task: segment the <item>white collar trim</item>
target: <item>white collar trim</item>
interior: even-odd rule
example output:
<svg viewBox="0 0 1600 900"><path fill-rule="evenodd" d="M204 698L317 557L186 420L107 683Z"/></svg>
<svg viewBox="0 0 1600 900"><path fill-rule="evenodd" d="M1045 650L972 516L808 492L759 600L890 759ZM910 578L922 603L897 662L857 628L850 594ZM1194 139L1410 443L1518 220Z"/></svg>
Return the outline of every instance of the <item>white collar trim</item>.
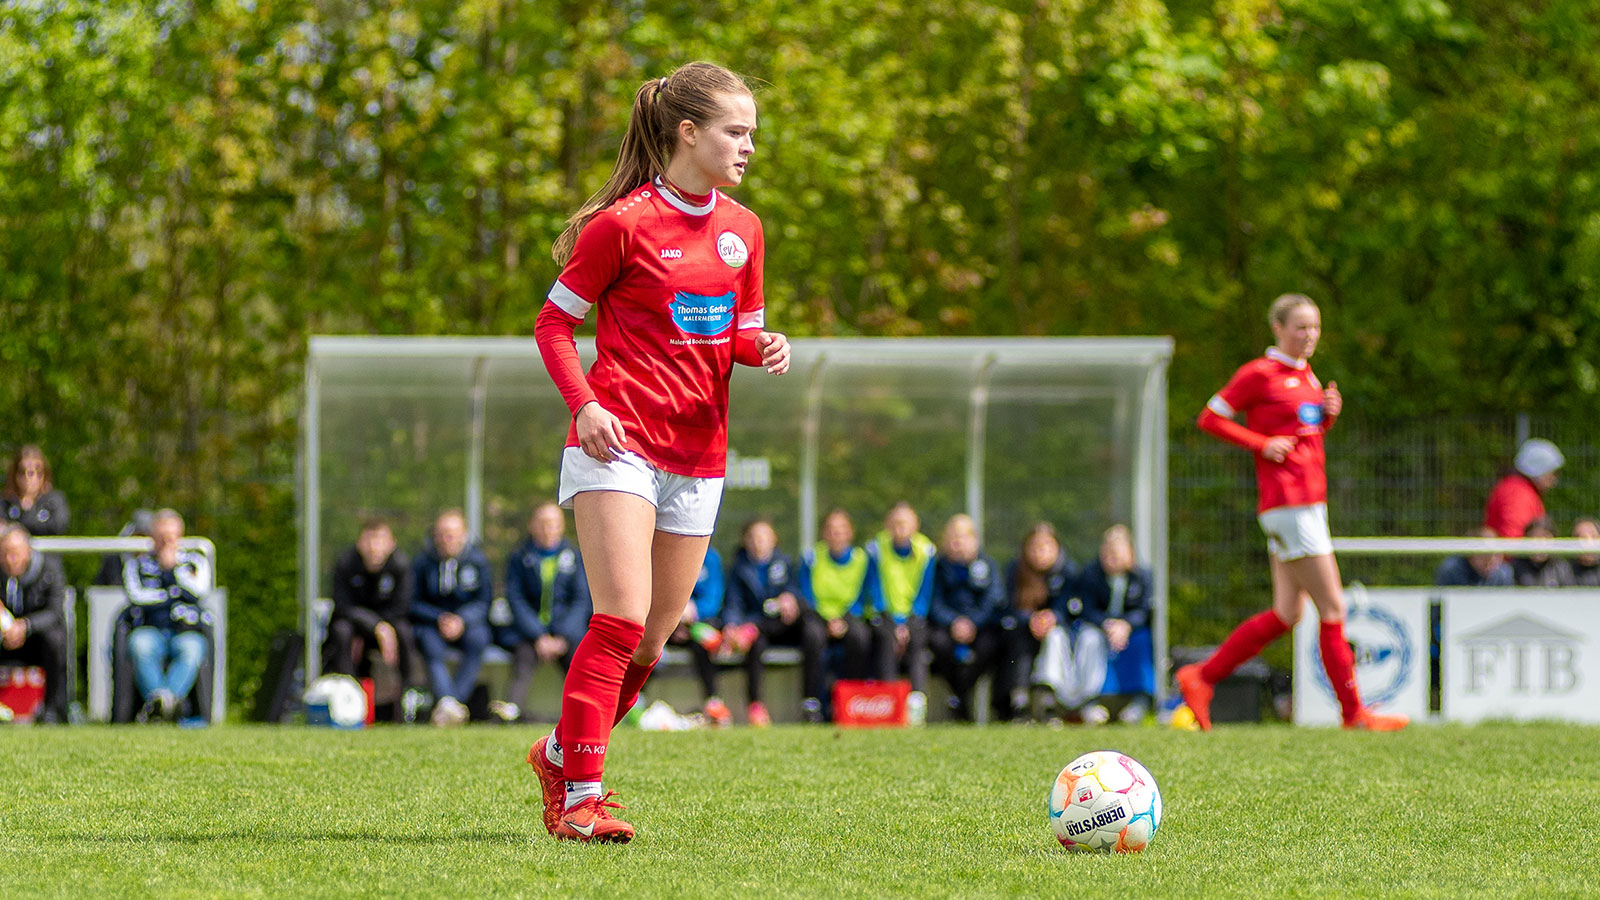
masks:
<svg viewBox="0 0 1600 900"><path fill-rule="evenodd" d="M702 216L710 213L716 205L718 191L713 189L707 202L702 206L695 206L690 204L665 185L663 179L659 176L654 180L659 196L670 205L687 215Z"/></svg>
<svg viewBox="0 0 1600 900"><path fill-rule="evenodd" d="M1265 353L1266 357L1287 366L1297 369L1304 369L1307 365L1307 361L1303 359L1297 359L1289 356L1276 347L1269 347Z"/></svg>

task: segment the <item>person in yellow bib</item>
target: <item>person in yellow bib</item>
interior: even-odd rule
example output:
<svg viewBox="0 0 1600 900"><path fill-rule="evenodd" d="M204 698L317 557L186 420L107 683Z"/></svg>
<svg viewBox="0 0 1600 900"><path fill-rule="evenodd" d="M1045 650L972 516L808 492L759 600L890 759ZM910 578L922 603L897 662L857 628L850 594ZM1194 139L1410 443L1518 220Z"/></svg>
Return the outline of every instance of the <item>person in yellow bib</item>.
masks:
<svg viewBox="0 0 1600 900"><path fill-rule="evenodd" d="M913 688L907 700L908 724L922 725L926 718L926 684L929 666L926 621L932 590L934 565L937 549L932 540L920 532L920 518L909 502L901 501L893 506L886 515L884 528L867 544L866 549L875 567L884 614L877 616L874 623L874 660L878 678L893 681L904 669Z"/></svg>
<svg viewBox="0 0 1600 900"><path fill-rule="evenodd" d="M883 609L874 559L864 550L854 545L854 527L850 515L841 509L836 509L827 514L822 525L822 541L804 552L796 581L801 598L812 612L825 623L825 631L809 631L807 651L826 659L827 668L839 677L862 679L872 677L871 634L867 621L880 615ZM815 698L805 698L802 711L808 721L821 721L825 712Z"/></svg>

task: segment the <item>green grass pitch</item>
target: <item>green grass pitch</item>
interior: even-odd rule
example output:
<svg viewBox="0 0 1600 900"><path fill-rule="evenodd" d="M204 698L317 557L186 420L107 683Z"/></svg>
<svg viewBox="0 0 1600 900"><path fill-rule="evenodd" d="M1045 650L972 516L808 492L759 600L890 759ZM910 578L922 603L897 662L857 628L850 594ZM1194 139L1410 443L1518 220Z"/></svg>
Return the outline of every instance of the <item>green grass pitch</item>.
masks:
<svg viewBox="0 0 1600 900"><path fill-rule="evenodd" d="M716 897L1550 897L1600 894L1600 728L1496 725L1416 728L1388 735L1264 726L1221 727L1210 735L1146 728L944 727L882 733L793 727L658 734L620 732L613 743L607 788L619 790L639 837L627 847L557 844L540 828L537 785L522 756L539 731L529 728L327 730L238 726L189 731L150 727L0 730L0 893L7 897L395 896ZM1060 767L1090 749L1121 749L1148 765L1165 795L1165 820L1147 853L1126 858L1068 854L1055 843L1046 820L1045 795Z"/></svg>

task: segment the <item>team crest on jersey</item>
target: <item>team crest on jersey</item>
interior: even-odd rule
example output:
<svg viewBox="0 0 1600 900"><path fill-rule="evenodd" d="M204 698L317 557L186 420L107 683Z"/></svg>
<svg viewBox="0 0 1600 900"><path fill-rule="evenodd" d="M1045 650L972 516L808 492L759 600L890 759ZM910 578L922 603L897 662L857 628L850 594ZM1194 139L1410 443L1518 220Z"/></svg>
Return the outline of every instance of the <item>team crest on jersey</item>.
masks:
<svg viewBox="0 0 1600 900"><path fill-rule="evenodd" d="M713 336L723 333L732 325L734 316L734 291L717 296L709 296L680 291L674 293L671 310L674 322L684 333L703 336Z"/></svg>
<svg viewBox="0 0 1600 900"><path fill-rule="evenodd" d="M738 235L731 231L725 231L718 235L717 244L717 250L722 260L731 267L736 268L742 267L748 260L749 252L745 243Z"/></svg>
<svg viewBox="0 0 1600 900"><path fill-rule="evenodd" d="M557 567L558 571L564 574L569 574L576 569L576 554L570 549L563 549L557 558Z"/></svg>

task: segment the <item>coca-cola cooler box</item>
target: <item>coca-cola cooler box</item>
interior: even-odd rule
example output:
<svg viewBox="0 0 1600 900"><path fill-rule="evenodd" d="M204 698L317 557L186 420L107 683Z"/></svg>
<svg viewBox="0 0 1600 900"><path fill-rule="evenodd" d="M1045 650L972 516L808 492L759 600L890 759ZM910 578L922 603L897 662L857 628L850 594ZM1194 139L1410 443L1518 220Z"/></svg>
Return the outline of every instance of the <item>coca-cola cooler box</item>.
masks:
<svg viewBox="0 0 1600 900"><path fill-rule="evenodd" d="M833 704L835 723L842 727L872 728L877 727L904 727L907 723L907 701L911 684L907 681L838 680L834 685Z"/></svg>
<svg viewBox="0 0 1600 900"><path fill-rule="evenodd" d="M0 666L0 704L11 710L16 721L29 721L38 710L43 698L45 687L44 670L36 666Z"/></svg>

